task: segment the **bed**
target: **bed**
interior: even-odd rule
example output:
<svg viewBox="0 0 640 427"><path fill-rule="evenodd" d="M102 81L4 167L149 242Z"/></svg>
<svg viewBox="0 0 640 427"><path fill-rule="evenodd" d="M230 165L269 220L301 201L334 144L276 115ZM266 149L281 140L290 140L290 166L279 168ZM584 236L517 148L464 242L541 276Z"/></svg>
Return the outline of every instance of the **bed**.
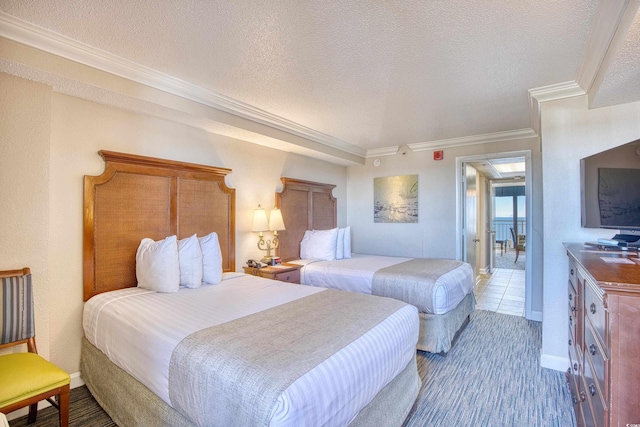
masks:
<svg viewBox="0 0 640 427"><path fill-rule="evenodd" d="M359 254L351 254L349 227L337 228L336 201L332 194L333 185L281 177L283 185L282 191L276 194L276 204L287 219L286 230L280 233L279 255L283 261L302 265L301 280L302 284L395 298L418 307L420 319L420 330L417 348L428 352L446 354L469 321L471 312L475 309L474 284L473 270L469 264L461 261L446 259L419 259ZM338 249L336 260L329 252L332 246L332 237L342 244L342 253ZM305 250L305 243L318 245L321 249Z"/></svg>
<svg viewBox="0 0 640 427"><path fill-rule="evenodd" d="M234 272L235 232L235 191L224 184L226 169L103 151L99 152L107 163L102 176L85 176L84 273L84 333L81 362L82 377L94 397L119 426L340 425L402 425L417 396L420 383L414 354L419 325L416 308L392 299L290 284ZM136 251L143 237L160 240L172 234L185 241L189 235L204 236L212 232L218 235L221 281L167 293L136 287Z"/></svg>

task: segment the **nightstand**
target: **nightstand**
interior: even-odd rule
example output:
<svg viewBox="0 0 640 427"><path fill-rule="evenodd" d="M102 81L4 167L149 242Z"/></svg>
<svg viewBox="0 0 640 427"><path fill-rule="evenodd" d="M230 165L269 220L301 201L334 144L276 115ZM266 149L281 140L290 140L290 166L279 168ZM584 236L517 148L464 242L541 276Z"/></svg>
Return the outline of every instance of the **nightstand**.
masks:
<svg viewBox="0 0 640 427"><path fill-rule="evenodd" d="M286 282L300 284L300 273L301 265L285 263L277 266L266 266L259 269L246 266L243 267L246 274L256 275L264 278Z"/></svg>

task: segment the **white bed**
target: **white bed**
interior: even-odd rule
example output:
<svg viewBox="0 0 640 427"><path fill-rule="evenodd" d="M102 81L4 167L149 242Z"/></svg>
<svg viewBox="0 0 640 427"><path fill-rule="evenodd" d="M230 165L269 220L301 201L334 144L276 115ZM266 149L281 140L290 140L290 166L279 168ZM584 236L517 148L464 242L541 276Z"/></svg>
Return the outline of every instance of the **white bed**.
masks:
<svg viewBox="0 0 640 427"><path fill-rule="evenodd" d="M409 413L420 388L414 347L419 327L416 308L392 299L301 286L235 273L235 190L227 187L224 181L230 169L103 151L99 152L107 163L101 176L85 176L83 269L85 310L81 360L82 378L92 394L117 425L150 427L332 425L356 427L375 425L401 426Z"/></svg>
<svg viewBox="0 0 640 427"><path fill-rule="evenodd" d="M281 209L283 217L287 218L286 229L280 233L278 253L284 262L303 264L301 280L303 284L394 298L418 307L420 319L420 332L417 348L424 351L443 354L449 351L459 334L469 321L471 312L475 309L475 298L473 292L475 282L471 266L463 262L452 260L419 259L384 256L351 254L351 244L350 227L337 228L337 202L332 193L334 185L300 180L282 177L283 189L276 196L276 205Z"/></svg>
<svg viewBox="0 0 640 427"><path fill-rule="evenodd" d="M302 259L287 261L296 264L303 265L300 275L302 284L306 285L395 298L418 307L421 323L417 349L429 352L444 354L450 350L458 336L468 322L470 313L475 309L475 304L473 272L471 266L467 263L450 260L424 260L408 258L357 254L353 253L351 257L335 260ZM453 267L432 281L423 282L421 276L399 271L408 262L423 262L426 270L434 266L438 266L441 262ZM376 275L384 271L387 277L392 277L391 285L384 288L375 286ZM393 273L386 273L386 269L392 267L396 269Z"/></svg>
<svg viewBox="0 0 640 427"><path fill-rule="evenodd" d="M368 294L373 294L372 289L374 274L379 270L383 268L409 261L411 258L359 254L353 253L351 257L337 260L293 260L288 262L304 266L301 270L301 284ZM465 262L438 278L435 284L431 299L420 302L412 302L422 313L437 314L444 314L456 308L466 295L474 291L473 272L471 266Z"/></svg>
<svg viewBox="0 0 640 427"><path fill-rule="evenodd" d="M93 297L85 305L83 326L87 340L106 355L110 360L148 388L170 406L174 407L169 390L169 367L172 353L181 340L199 330L228 322L324 291L324 289L289 284L236 273L226 273L221 284L204 286L196 289L182 289L176 293L159 293L138 288L130 288L101 294ZM269 426L346 425L389 383L413 360L418 333L418 318L414 307L406 305L368 332L292 383L279 398L271 414ZM182 414L188 417L193 416L194 424L203 425L196 415Z"/></svg>

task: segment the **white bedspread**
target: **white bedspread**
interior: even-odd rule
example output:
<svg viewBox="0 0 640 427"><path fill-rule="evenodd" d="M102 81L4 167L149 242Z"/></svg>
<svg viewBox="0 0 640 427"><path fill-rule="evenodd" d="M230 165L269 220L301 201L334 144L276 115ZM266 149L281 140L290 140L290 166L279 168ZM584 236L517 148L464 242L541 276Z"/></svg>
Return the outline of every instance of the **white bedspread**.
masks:
<svg viewBox="0 0 640 427"><path fill-rule="evenodd" d="M228 273L220 284L203 286L197 289L182 289L176 293L158 293L137 288L130 288L96 295L85 304L83 325L86 338L113 362L146 386L170 405L168 389L169 364L173 350L180 341L193 332L223 323L319 292L324 289L289 284L242 274ZM293 383L282 395L273 409L271 426L343 425L351 421L366 404L408 364L415 352L419 326L415 307L407 305L382 322L374 329L313 369ZM362 390L357 396L353 397L353 390Z"/></svg>
<svg viewBox="0 0 640 427"><path fill-rule="evenodd" d="M371 294L374 273L382 268L408 261L412 258L357 254L352 254L352 258L331 261L317 260L296 260L287 262L304 265L301 271L301 283L306 285ZM433 304L434 310L432 314L444 314L457 306L467 294L473 291L474 284L472 267L465 262L459 267L442 276L437 280L433 297Z"/></svg>

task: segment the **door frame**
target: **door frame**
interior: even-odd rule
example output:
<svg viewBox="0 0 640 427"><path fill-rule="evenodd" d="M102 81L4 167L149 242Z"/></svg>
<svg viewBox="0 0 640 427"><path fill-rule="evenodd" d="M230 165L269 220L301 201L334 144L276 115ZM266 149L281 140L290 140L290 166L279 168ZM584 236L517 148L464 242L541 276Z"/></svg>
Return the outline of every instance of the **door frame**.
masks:
<svg viewBox="0 0 640 427"><path fill-rule="evenodd" d="M532 166L531 159L532 155L531 150L523 150L519 151L500 152L480 155L473 155L456 157L456 258L460 260L464 260L465 237L463 234L463 214L465 207L465 195L463 189L464 184L463 175L464 171L463 167L463 163L474 162L493 159L516 157L525 157L525 197L526 211L525 227L527 238L528 253L525 262L525 317L528 319L533 319L533 315L531 306L532 282L532 255L534 251L532 233L533 215L532 203L533 193ZM481 215L485 216L487 212L482 212ZM486 239L487 235L479 237Z"/></svg>

